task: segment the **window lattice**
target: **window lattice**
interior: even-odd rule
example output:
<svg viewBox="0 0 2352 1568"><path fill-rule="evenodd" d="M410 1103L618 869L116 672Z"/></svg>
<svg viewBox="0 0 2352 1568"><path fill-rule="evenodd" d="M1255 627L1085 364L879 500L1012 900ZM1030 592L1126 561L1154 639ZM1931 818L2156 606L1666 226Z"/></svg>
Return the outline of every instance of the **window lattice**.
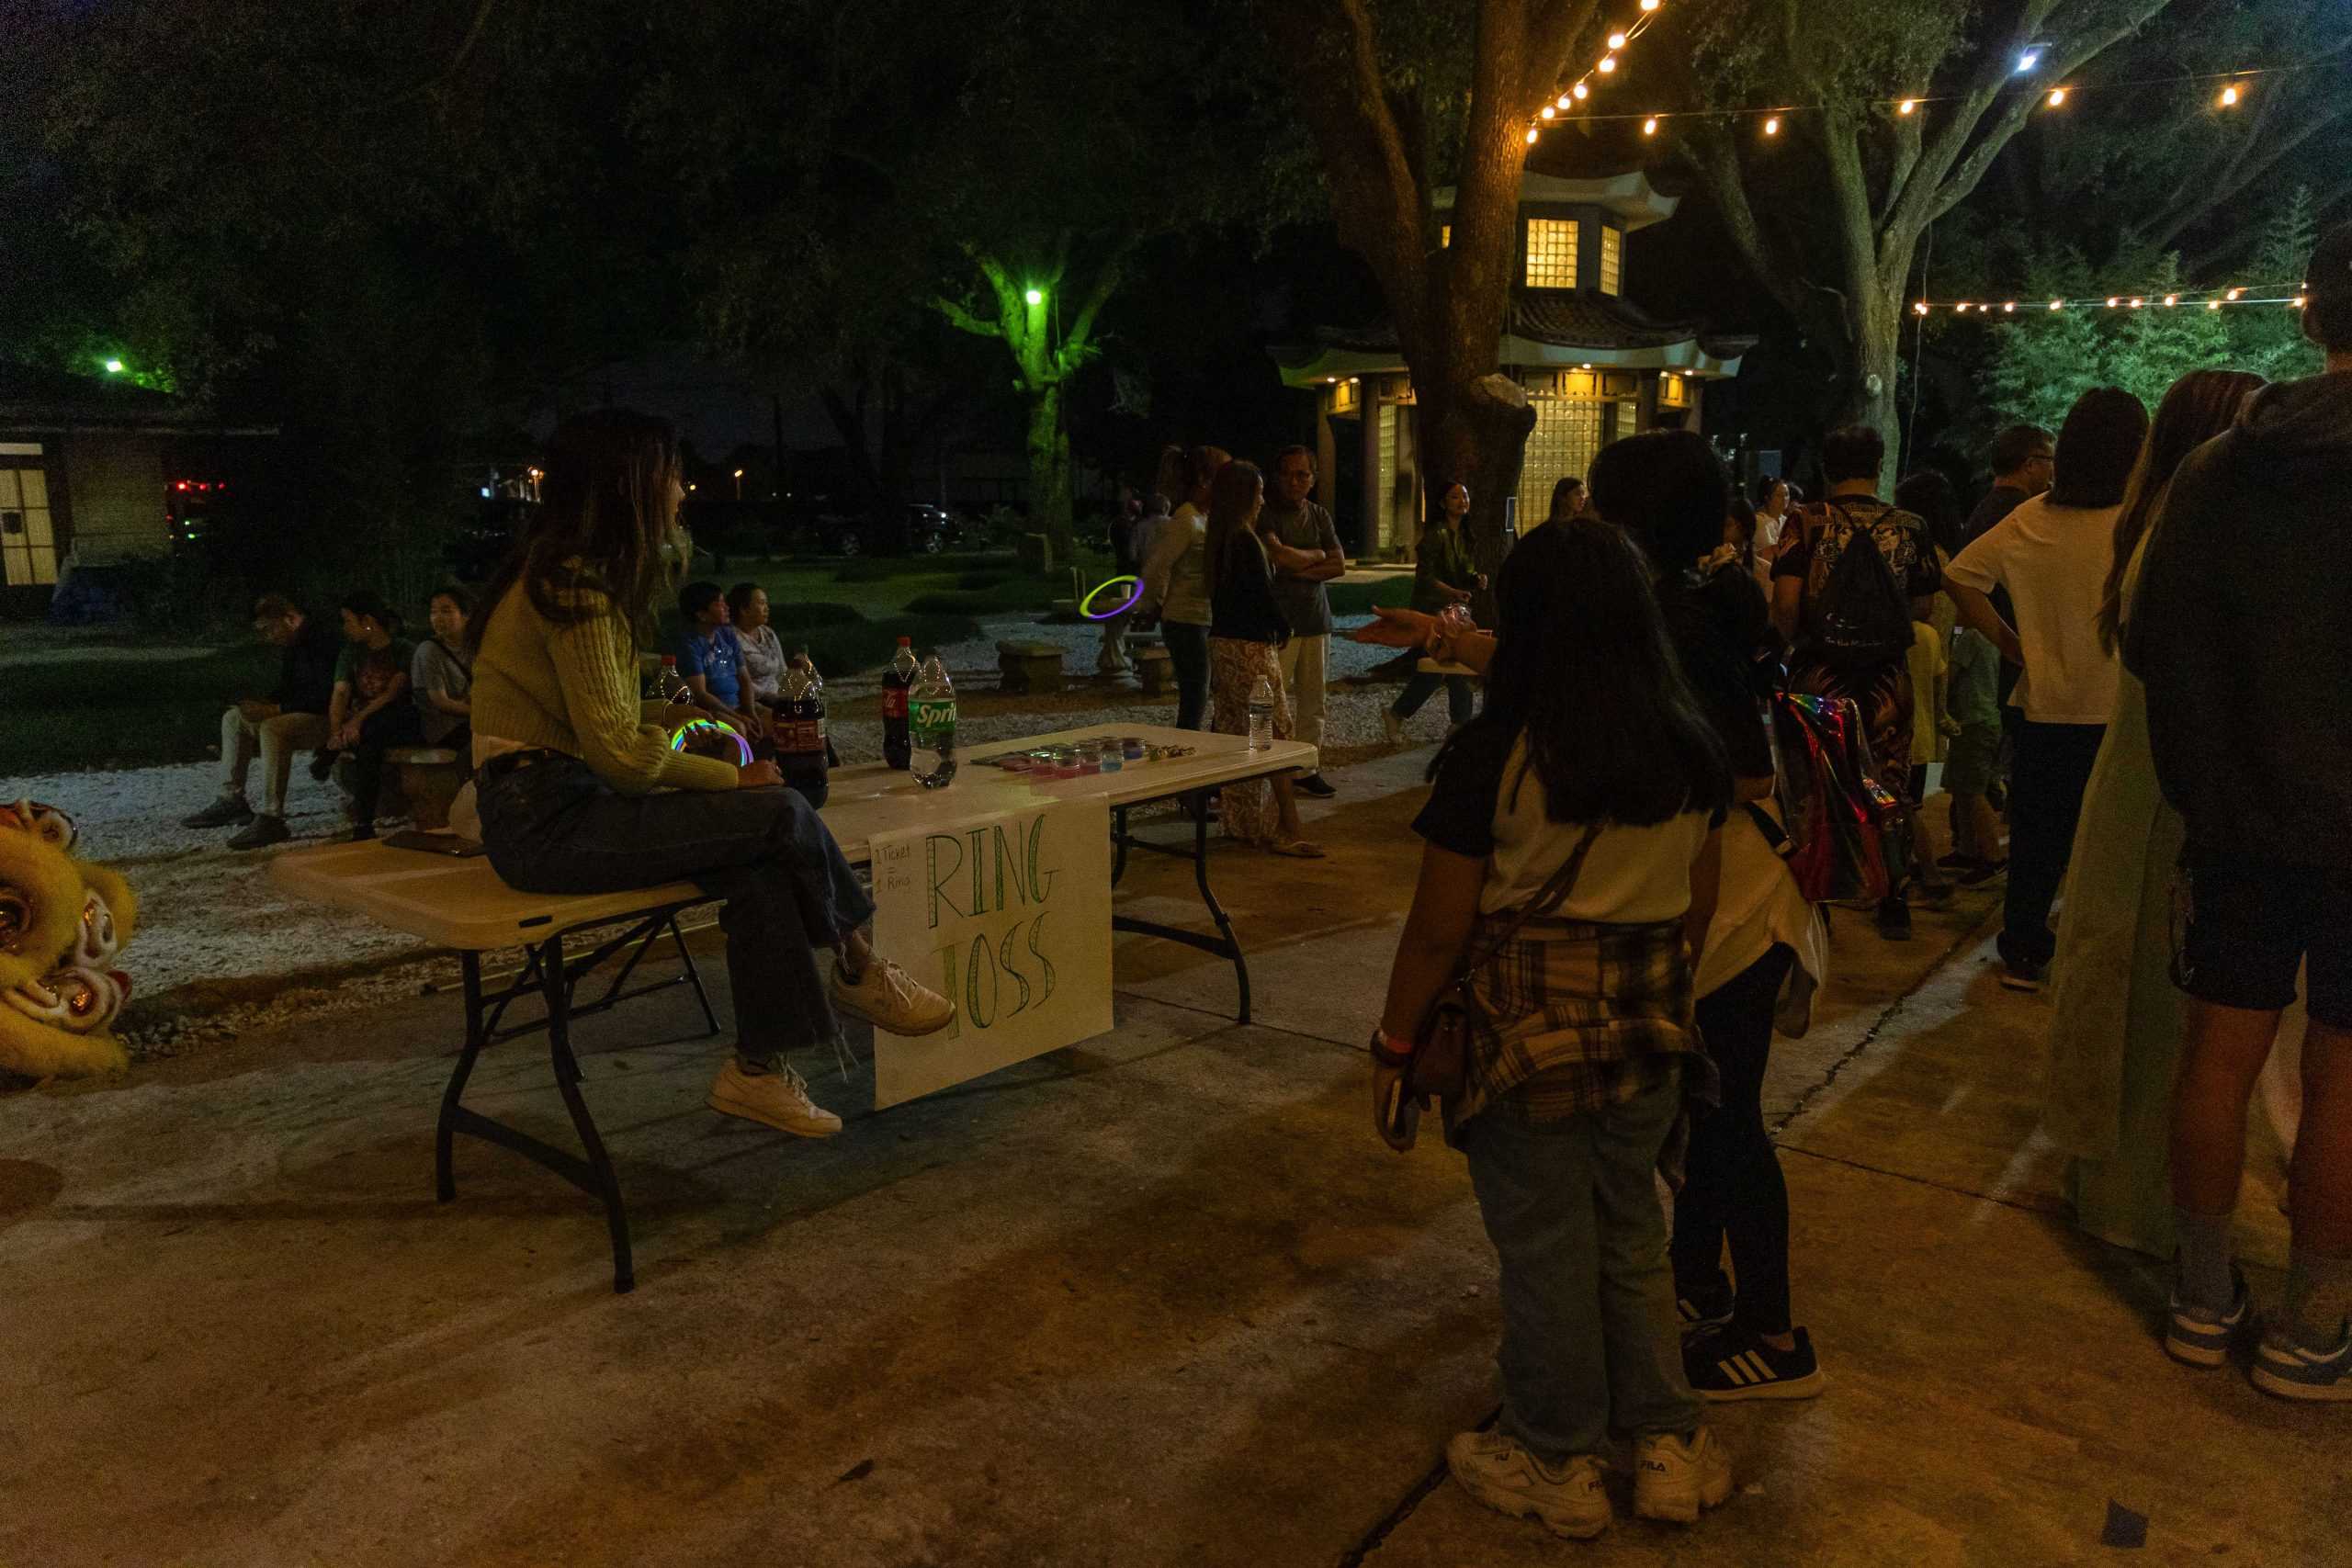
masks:
<svg viewBox="0 0 2352 1568"><path fill-rule="evenodd" d="M1615 228L1603 226L1600 232L1600 246L1599 285L1602 293L1613 296L1620 294L1622 282L1623 231Z"/></svg>
<svg viewBox="0 0 2352 1568"><path fill-rule="evenodd" d="M1632 433L1635 416L1634 403L1612 403L1593 398L1536 397L1532 400L1538 420L1526 443L1519 493L1519 526L1522 533L1547 518L1554 484L1564 476L1584 477L1601 447L1618 435Z"/></svg>
<svg viewBox="0 0 2352 1568"><path fill-rule="evenodd" d="M1574 220L1530 219L1527 225L1527 257L1525 281L1530 288L1570 288L1576 287L1577 225Z"/></svg>
<svg viewBox="0 0 2352 1568"><path fill-rule="evenodd" d="M44 470L0 468L0 581L12 587L49 585L56 582L56 553Z"/></svg>

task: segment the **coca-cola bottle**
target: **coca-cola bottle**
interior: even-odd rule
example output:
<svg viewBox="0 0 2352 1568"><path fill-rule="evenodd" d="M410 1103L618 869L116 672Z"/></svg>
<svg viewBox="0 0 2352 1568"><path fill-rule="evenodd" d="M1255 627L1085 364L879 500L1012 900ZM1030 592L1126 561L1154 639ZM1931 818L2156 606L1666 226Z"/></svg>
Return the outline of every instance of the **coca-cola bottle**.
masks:
<svg viewBox="0 0 2352 1568"><path fill-rule="evenodd" d="M910 637L900 637L893 660L882 676L883 754L888 767L904 771L910 767L911 750L909 728L909 693L919 670Z"/></svg>
<svg viewBox="0 0 2352 1568"><path fill-rule="evenodd" d="M776 761L786 784L800 792L812 807L822 807L829 792L824 714L820 686L811 667L797 660L786 670L781 687L775 742Z"/></svg>

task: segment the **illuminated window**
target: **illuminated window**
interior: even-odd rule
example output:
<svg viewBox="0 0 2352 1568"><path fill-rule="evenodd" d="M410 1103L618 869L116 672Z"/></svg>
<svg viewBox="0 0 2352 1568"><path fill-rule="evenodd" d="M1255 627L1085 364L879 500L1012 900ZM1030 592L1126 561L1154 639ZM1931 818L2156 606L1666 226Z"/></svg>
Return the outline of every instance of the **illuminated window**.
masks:
<svg viewBox="0 0 2352 1568"><path fill-rule="evenodd" d="M1527 256L1525 281L1530 288L1570 288L1576 287L1577 224L1572 220L1532 219L1527 223Z"/></svg>
<svg viewBox="0 0 2352 1568"><path fill-rule="evenodd" d="M1600 231L1600 246L1599 285L1601 293L1613 296L1621 293L1623 233L1619 229L1603 225Z"/></svg>
<svg viewBox="0 0 2352 1568"><path fill-rule="evenodd" d="M1331 389L1333 412L1344 412L1355 410L1359 403L1357 380L1351 378L1333 385Z"/></svg>
<svg viewBox="0 0 2352 1568"><path fill-rule="evenodd" d="M12 588L54 584L57 579L55 545L44 469L0 468L0 580Z"/></svg>
<svg viewBox="0 0 2352 1568"><path fill-rule="evenodd" d="M1441 228L1441 248L1450 248L1451 235L1451 224L1442 224Z"/></svg>
<svg viewBox="0 0 2352 1568"><path fill-rule="evenodd" d="M1562 372L1548 389L1535 377L1527 378L1536 421L1524 449L1519 496L1519 520L1522 533L1548 516L1552 489L1558 479L1572 475L1582 479L1600 450L1611 441L1634 432L1637 408L1632 400L1594 396L1596 377L1589 373Z"/></svg>

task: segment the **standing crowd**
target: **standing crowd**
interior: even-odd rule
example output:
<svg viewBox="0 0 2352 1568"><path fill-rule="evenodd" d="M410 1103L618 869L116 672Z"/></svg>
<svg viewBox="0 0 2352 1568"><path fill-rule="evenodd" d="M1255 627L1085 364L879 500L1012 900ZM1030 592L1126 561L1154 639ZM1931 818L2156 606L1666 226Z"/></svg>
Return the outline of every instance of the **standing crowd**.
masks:
<svg viewBox="0 0 2352 1568"><path fill-rule="evenodd" d="M1503 559L1490 632L1438 615L1468 587L1450 539L1423 547L1436 592L1381 626L1480 680L1431 766L1419 880L1372 1044L1374 1125L1395 1148L1412 1145L1420 1085L1440 1082L1445 1141L1462 1152L1502 1272L1504 1410L1498 1427L1452 1440L1450 1472L1480 1502L1573 1538L1597 1535L1613 1517L1602 1478L1614 1433L1633 1440L1636 1513L1686 1522L1731 1494L1730 1461L1701 1418L1704 1401L1815 1396L1826 1379L1792 1306L1788 1197L1758 1101L1772 1032L1800 1033L1826 956L1821 913L1792 875L1773 715L1800 699L1856 724L1889 804L1880 931L1908 935L1907 894L2007 875L1998 953L2003 984L2033 992L2056 976L2045 1119L2073 1156L2069 1193L2084 1229L2172 1260L2175 1280L2160 1342L2179 1363L2209 1370L2243 1356L2257 1388L2291 1400L2352 1400L2352 538L2338 515L2352 487L2352 225L2324 237L2309 265L2302 321L2325 372L2277 387L2227 369L2184 376L2154 412L2113 387L2085 393L2056 434L2018 426L1995 444L1996 488L1964 518L1947 481L1916 477L1882 500L1883 435L1858 425L1824 440L1822 502L1796 507L1778 480L1744 503L1702 437L1678 431L1621 439L1595 460L1584 509L1534 529ZM2305 1017L2288 1199L2292 1244L2283 1301L2258 1319L2231 1243L2253 1094L2298 993ZM1919 831L1918 769L1941 759L1952 791L1952 853L1933 859ZM1657 1175L1676 1191L1668 1225Z"/></svg>

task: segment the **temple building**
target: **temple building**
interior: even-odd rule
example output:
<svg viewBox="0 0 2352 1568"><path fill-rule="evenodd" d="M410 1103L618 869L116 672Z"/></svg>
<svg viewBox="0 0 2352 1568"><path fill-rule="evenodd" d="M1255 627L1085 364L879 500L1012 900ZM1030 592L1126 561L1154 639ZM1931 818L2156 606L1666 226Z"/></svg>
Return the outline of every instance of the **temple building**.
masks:
<svg viewBox="0 0 2352 1568"><path fill-rule="evenodd" d="M1583 475L1600 448L1625 434L1659 428L1701 428L1705 382L1734 376L1755 339L1711 333L1700 323L1655 321L1626 299L1625 236L1672 217L1681 198L1660 194L1637 172L1602 178L1568 179L1529 172L1521 181L1516 270L1501 347L1502 370L1526 389L1538 417L1527 446L1516 505L1521 523L1545 515L1554 483L1564 475ZM1351 554L1370 558L1408 558L1426 509L1411 408L1415 397L1393 326L1384 321L1362 328L1320 327L1313 344L1274 351L1285 384L1317 394L1318 498L1329 509ZM1435 193L1440 215L1452 209L1451 187Z"/></svg>

